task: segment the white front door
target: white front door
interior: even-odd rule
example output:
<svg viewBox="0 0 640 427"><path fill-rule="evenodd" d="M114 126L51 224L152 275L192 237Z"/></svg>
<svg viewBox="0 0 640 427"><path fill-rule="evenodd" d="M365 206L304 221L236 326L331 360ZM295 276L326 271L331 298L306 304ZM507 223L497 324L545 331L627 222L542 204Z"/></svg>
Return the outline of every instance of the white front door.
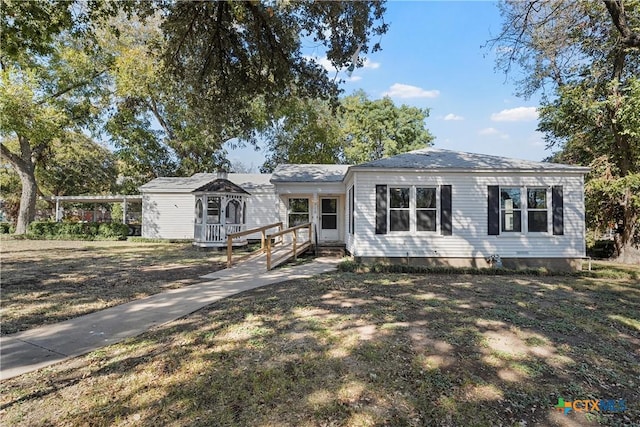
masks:
<svg viewBox="0 0 640 427"><path fill-rule="evenodd" d="M338 219L339 205L337 197L320 197L320 227L319 240L324 242L329 241L339 241Z"/></svg>

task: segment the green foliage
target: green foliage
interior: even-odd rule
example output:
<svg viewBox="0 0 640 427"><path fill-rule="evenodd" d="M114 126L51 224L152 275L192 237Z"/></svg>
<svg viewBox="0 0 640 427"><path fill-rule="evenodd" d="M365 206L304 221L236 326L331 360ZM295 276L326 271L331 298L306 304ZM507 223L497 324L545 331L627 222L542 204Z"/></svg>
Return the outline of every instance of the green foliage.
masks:
<svg viewBox="0 0 640 427"><path fill-rule="evenodd" d="M5 222L0 222L0 234L10 234L14 232L14 228L12 224Z"/></svg>
<svg viewBox="0 0 640 427"><path fill-rule="evenodd" d="M425 127L424 121L429 115L429 110L402 105L398 108L388 96L378 100L369 100L364 92L360 91L343 99L341 103L341 115L340 120L342 137L344 142L344 158L347 163L356 164L374 160L429 146L434 138Z"/></svg>
<svg viewBox="0 0 640 427"><path fill-rule="evenodd" d="M122 223L124 211L121 203L115 203L111 205L111 221L113 222Z"/></svg>
<svg viewBox="0 0 640 427"><path fill-rule="evenodd" d="M99 228L96 234L99 236L109 238L117 238L122 240L126 239L129 232L129 226L126 224L115 222L109 223L100 223Z"/></svg>
<svg viewBox="0 0 640 427"><path fill-rule="evenodd" d="M48 149L49 155L40 160L36 166L36 175L42 193L48 195L71 195L94 194L107 194L113 192L116 186L117 172L115 158L111 152L84 135L80 133L66 132L61 139L53 140Z"/></svg>
<svg viewBox="0 0 640 427"><path fill-rule="evenodd" d="M101 223L87 222L88 223L75 222L33 221L29 226L27 235L31 238L40 239L61 239L84 240L98 240L103 239L114 240L126 240L130 228L126 224L118 223Z"/></svg>
<svg viewBox="0 0 640 427"><path fill-rule="evenodd" d="M326 48L328 60L339 68L346 66L359 46L363 54L380 49L378 44L372 45L369 40L386 32L388 26L381 20L385 10L384 3L375 1L341 2L251 2L218 1L214 2L169 2L162 27L166 43L165 57L168 62L168 69L177 85L177 91L184 94L191 111L196 111L212 126L210 131L222 141L241 136L248 137L264 117L255 114L255 100L261 101L260 112L271 119L291 97L328 99L337 97L338 91L337 82L330 78L322 66L302 53L303 42L310 39ZM361 60L354 66L362 66Z"/></svg>
<svg viewBox="0 0 640 427"><path fill-rule="evenodd" d="M389 97L378 100L370 100L362 90L353 95L343 98L338 107L334 108L329 102L316 99L307 100L293 98L279 114L283 117L273 122L260 136L268 142L268 153L266 162L261 168L263 172L270 172L280 163L361 163L429 146L434 138L425 127L424 121L428 116L428 110L404 105L397 107Z"/></svg>
<svg viewBox="0 0 640 427"><path fill-rule="evenodd" d="M316 99L305 99L293 98L281 112L282 118L273 122L271 126L261 133L261 137L268 142L268 153L265 163L260 169L264 172L271 172L278 164L291 163L299 163L330 164L340 163L342 149L341 144L341 132L337 118L334 113L329 102Z"/></svg>
<svg viewBox="0 0 640 427"><path fill-rule="evenodd" d="M640 117L640 2L578 2L570 8L558 8L557 2L544 0L536 2L506 2L501 4L504 21L502 34L492 42L500 48L498 65L506 71L516 64L524 69L526 78L519 83L523 95L529 95L542 88L546 88L540 113L539 131L544 132L549 146L561 148L550 160L589 166L593 168L586 181L587 225L594 231L614 230L617 256L630 262L638 262L640 255Z"/></svg>

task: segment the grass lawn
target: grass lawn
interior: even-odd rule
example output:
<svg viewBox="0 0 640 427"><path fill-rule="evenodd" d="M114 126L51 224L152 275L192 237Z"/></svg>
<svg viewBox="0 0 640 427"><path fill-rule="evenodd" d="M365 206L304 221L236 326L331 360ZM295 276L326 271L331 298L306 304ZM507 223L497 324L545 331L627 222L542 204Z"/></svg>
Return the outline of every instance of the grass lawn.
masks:
<svg viewBox="0 0 640 427"><path fill-rule="evenodd" d="M58 322L170 289L203 281L198 277L224 267L222 253L200 251L189 244L169 244L97 241L1 240L0 247L2 294L0 309L2 320L1 333L5 335L47 324Z"/></svg>
<svg viewBox="0 0 640 427"><path fill-rule="evenodd" d="M333 273L312 279L291 281L243 293L212 305L192 315L132 339L48 368L0 383L0 424L4 425L283 426L424 426L637 425L640 420L640 287L637 269L619 272L617 278L380 274ZM561 397L565 400L625 399L624 413L559 413L553 408Z"/></svg>

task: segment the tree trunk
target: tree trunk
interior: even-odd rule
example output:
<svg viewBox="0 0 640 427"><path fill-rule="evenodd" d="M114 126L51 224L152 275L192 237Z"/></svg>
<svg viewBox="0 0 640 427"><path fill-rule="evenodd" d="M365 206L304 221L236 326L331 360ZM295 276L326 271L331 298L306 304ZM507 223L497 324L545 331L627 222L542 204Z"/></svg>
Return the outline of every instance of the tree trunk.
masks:
<svg viewBox="0 0 640 427"><path fill-rule="evenodd" d="M36 211L37 192L37 185L33 168L24 171L16 169L18 172L22 186L22 190L18 215L15 233L18 235L26 233L28 225L34 220Z"/></svg>
<svg viewBox="0 0 640 427"><path fill-rule="evenodd" d="M618 232L615 242L617 254L617 260L622 263L635 264L640 262L640 249L635 246L634 241L636 230L640 219L637 210L632 206L631 197L631 189L627 187L625 197L625 203L623 207L623 221L621 229Z"/></svg>
<svg viewBox="0 0 640 427"><path fill-rule="evenodd" d="M32 158L32 151L29 140L21 136L18 136L20 147L20 155L16 154L10 151L4 144L0 144L0 154L8 161L18 174L22 185L22 189L15 233L17 235L25 234L28 226L35 218L38 189L35 177L35 165Z"/></svg>

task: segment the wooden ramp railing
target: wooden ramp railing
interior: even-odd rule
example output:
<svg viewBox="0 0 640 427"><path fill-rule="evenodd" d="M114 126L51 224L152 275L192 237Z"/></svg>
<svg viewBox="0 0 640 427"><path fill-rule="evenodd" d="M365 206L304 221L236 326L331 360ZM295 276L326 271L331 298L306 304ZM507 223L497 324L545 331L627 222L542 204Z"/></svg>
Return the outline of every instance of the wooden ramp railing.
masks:
<svg viewBox="0 0 640 427"><path fill-rule="evenodd" d="M266 249L266 267L268 271L292 258L297 260L297 256L308 249L312 244L312 223L306 223L276 232L267 236ZM272 238L281 237L284 242L284 237L288 234L292 234L292 248L289 250L284 250L282 254L277 258L273 260L272 245ZM298 231L305 228L308 230L306 240L299 242L298 239Z"/></svg>
<svg viewBox="0 0 640 427"><path fill-rule="evenodd" d="M232 246L233 240L240 237L261 232L261 245L260 249L237 259L235 261L239 261L258 254L266 253L266 267L267 271L293 258L294 260L303 252L312 246L312 241L313 233L312 223L307 223L292 227L287 229L283 229L283 223L279 222L262 227L248 230L242 232L229 234L227 237L227 267L231 267L234 261ZM307 233L306 239L300 240L299 230L306 229ZM277 227L277 232L267 235L267 231ZM290 235L290 241L286 238Z"/></svg>
<svg viewBox="0 0 640 427"><path fill-rule="evenodd" d="M283 230L283 223L279 222L256 228L236 233L231 233L227 235L227 267L231 267L233 262L232 258L233 252L232 253L233 240L240 237L257 233L261 233L261 246L259 250L248 254L235 260L238 261L245 259L258 253L264 253L266 250L266 244L267 238L266 231L277 227L279 232Z"/></svg>

